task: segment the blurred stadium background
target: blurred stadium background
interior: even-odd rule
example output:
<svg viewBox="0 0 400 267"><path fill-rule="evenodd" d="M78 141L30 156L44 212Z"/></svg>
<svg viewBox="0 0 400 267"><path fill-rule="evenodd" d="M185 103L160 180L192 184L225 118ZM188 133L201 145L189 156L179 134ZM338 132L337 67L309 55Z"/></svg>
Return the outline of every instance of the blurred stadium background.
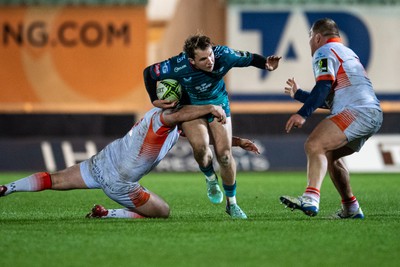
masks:
<svg viewBox="0 0 400 267"><path fill-rule="evenodd" d="M0 0L0 83L0 171L34 171L46 169L50 171L61 169L84 159L95 153L112 140L126 133L132 125L151 105L143 84L142 71L147 65L180 53L186 36L200 31L210 36L215 43L266 55L276 54L283 57L279 70L269 73L252 68L232 70L226 80L232 103L234 134L255 140L262 149L262 156L257 156L235 149L239 171L254 171L305 170L306 166L303 144L309 132L326 114L320 111L309 118L306 126L288 135L284 133L284 125L288 117L298 109L299 105L282 94L287 77L295 77L305 90L313 86L310 51L308 45L308 32L311 22L317 18L329 16L338 21L344 41L358 53L374 85L385 112L384 123L379 134L371 139L360 153L347 159L350 169L355 172L400 172L400 88L397 78L400 59L400 0L278 0L147 0ZM160 171L197 171L187 141L182 140L156 170Z"/></svg>

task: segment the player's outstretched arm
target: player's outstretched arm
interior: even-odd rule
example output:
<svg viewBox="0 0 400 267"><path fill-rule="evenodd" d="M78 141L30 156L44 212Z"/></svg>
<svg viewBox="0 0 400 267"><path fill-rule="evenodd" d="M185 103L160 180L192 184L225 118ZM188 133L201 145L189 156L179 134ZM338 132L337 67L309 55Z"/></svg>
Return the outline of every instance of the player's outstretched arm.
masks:
<svg viewBox="0 0 400 267"><path fill-rule="evenodd" d="M253 66L262 69L266 69L270 71L272 71L278 68L280 59L282 58L281 56L277 56L273 55L267 57L267 58L261 55L254 53L252 55L253 57L251 63L250 61L250 66Z"/></svg>

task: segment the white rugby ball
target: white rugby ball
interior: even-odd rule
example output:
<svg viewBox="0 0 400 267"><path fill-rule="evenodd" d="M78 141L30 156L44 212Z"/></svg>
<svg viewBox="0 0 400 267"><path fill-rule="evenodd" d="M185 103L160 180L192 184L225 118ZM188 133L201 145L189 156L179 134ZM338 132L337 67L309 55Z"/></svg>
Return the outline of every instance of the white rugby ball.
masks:
<svg viewBox="0 0 400 267"><path fill-rule="evenodd" d="M171 79L164 79L159 82L157 86L157 95L158 99L162 100L179 101L182 95L182 89L180 84L178 81Z"/></svg>

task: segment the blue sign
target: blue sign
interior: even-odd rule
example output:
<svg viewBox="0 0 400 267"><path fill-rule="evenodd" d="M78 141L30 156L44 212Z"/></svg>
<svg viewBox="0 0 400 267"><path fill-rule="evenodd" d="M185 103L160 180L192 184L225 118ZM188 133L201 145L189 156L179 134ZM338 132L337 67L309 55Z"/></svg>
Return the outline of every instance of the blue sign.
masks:
<svg viewBox="0 0 400 267"><path fill-rule="evenodd" d="M244 11L240 13L241 21L241 25L240 26L242 31L258 31L261 37L262 55L269 55L276 54L280 42L291 13L290 11L285 12L257 11ZM359 56L360 60L367 70L371 54L371 38L367 27L359 17L347 12L313 12L307 11L303 13L308 20L310 29L313 22L322 18L328 17L334 20L338 25L341 32L345 34L348 42L347 45ZM284 55L285 59L297 59L297 54L293 45L289 43L288 49ZM268 71L262 71L262 78L265 79L269 73Z"/></svg>

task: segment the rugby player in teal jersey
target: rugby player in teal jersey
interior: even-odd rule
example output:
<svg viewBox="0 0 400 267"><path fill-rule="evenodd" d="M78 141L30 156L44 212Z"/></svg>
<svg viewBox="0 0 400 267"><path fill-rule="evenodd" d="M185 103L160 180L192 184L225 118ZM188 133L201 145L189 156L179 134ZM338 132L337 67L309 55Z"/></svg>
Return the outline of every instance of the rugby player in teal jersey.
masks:
<svg viewBox="0 0 400 267"><path fill-rule="evenodd" d="M227 116L227 122L224 126L220 125L210 116L181 124L182 128L193 149L194 156L201 170L206 177L207 194L211 202L216 204L222 202L223 197L213 165L213 155L209 145L211 140L214 146L216 157L220 167L220 173L227 202L226 211L231 217L246 219L246 215L236 203L236 164L232 154L232 126L228 95L223 78L232 67L246 67L251 66L272 71L278 67L281 57L275 56L266 57L245 51L234 50L226 46L214 45L208 36L198 34L189 37L184 43L183 52L178 55L147 67L144 71L145 86L154 106L162 108L169 108L174 106L178 103L158 99L156 93L157 81L168 79L175 79L181 84L185 97L180 102L198 105L212 104L222 106Z"/></svg>

